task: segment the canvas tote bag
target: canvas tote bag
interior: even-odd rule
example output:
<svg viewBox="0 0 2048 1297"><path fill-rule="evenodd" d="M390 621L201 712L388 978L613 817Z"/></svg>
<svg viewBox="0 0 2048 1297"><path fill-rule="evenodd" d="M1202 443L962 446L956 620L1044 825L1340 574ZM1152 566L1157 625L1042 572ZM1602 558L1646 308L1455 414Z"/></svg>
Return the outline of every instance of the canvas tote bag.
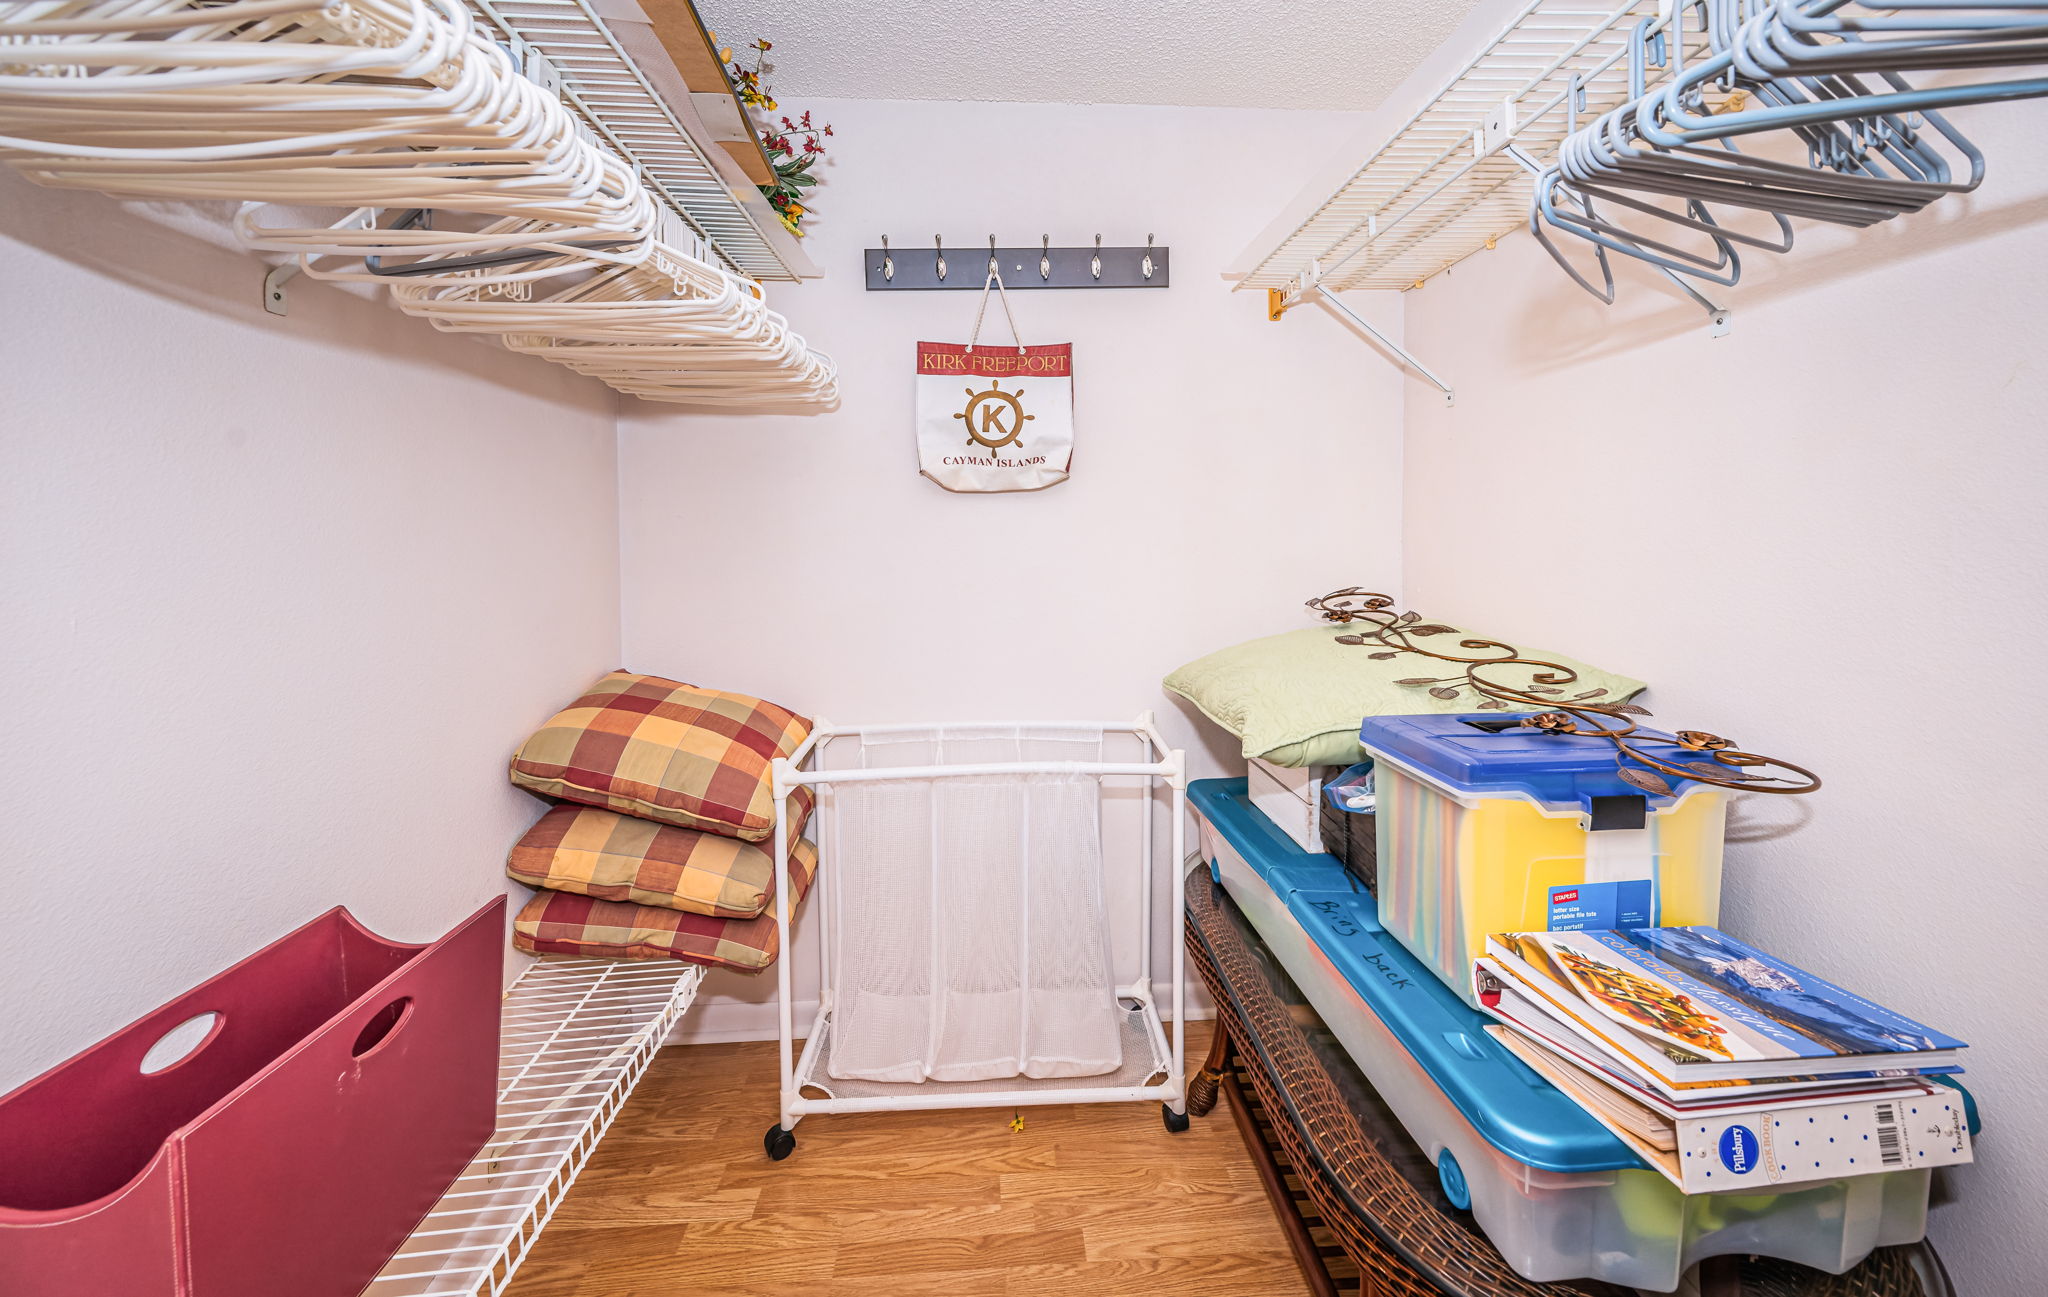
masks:
<svg viewBox="0 0 2048 1297"><path fill-rule="evenodd" d="M968 344L917 343L916 422L920 473L954 492L1001 492L1038 490L1068 479L1073 443L1072 344L1023 346L999 275L990 269ZM1015 346L976 346L991 286L999 293Z"/></svg>

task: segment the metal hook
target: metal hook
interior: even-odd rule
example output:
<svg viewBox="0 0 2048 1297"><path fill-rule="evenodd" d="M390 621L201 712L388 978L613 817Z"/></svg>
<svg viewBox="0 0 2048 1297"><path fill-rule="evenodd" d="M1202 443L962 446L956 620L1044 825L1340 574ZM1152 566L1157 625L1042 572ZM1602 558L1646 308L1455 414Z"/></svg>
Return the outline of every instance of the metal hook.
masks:
<svg viewBox="0 0 2048 1297"><path fill-rule="evenodd" d="M996 238L992 233L989 237L989 249L988 274L999 276L999 269L996 251Z"/></svg>
<svg viewBox="0 0 2048 1297"><path fill-rule="evenodd" d="M883 235L881 241L884 253L883 270L885 282L893 280L893 259L890 253L888 236Z"/></svg>
<svg viewBox="0 0 2048 1297"><path fill-rule="evenodd" d="M1146 254L1141 263L1142 276L1148 280L1152 277L1154 265L1152 255L1154 236L1148 232Z"/></svg>
<svg viewBox="0 0 2048 1297"><path fill-rule="evenodd" d="M1042 235L1042 253L1039 267L1042 280L1048 280L1050 268L1049 253L1049 235Z"/></svg>
<svg viewBox="0 0 2048 1297"><path fill-rule="evenodd" d="M1090 265L1093 278L1099 280L1101 275L1101 263L1100 252L1102 235L1096 234L1095 239L1095 253L1091 259Z"/></svg>
<svg viewBox="0 0 2048 1297"><path fill-rule="evenodd" d="M942 282L947 276L947 264L944 257L941 237L935 234L934 240L936 255L936 271L938 279Z"/></svg>

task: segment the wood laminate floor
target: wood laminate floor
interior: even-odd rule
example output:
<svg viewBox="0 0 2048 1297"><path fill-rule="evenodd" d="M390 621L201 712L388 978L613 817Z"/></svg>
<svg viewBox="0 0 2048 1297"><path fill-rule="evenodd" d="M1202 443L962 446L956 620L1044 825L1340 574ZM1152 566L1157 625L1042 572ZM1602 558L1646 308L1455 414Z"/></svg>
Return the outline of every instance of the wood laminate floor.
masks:
<svg viewBox="0 0 2048 1297"><path fill-rule="evenodd" d="M882 1297L1105 1297L1154 1293L1185 1297L1297 1297L1308 1293L1224 1105L1180 1136L1165 1133L1156 1103L1024 1109L1025 1130L1011 1131L1009 1108L809 1117L798 1127L798 1149L781 1164L767 1160L760 1139L775 1118L775 1045L771 1042L664 1048L523 1266L507 1297L789 1297L796 1294L876 1294ZM1210 1023L1193 1023L1188 1030L1191 1072L1207 1049Z"/></svg>

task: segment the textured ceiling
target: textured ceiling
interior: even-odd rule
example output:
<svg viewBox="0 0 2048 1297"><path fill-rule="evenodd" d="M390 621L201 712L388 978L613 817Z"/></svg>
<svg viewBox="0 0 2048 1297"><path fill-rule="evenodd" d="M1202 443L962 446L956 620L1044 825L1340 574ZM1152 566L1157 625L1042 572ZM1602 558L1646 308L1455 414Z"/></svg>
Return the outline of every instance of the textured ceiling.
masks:
<svg viewBox="0 0 2048 1297"><path fill-rule="evenodd" d="M1374 108L1462 20L1477 0L1291 0L1255 6L1228 0L983 0L966 5L939 0L805 0L698 0L699 13L727 45L739 46L763 36L772 42L770 86L792 104L806 97L1132 104L1354 110Z"/></svg>

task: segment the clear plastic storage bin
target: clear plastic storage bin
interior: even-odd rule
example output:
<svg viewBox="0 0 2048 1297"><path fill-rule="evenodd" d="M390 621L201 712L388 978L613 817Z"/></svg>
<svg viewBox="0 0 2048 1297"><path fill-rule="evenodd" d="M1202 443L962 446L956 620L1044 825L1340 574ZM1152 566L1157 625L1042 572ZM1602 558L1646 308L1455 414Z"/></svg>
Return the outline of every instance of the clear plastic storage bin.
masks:
<svg viewBox="0 0 2048 1297"><path fill-rule="evenodd" d="M1470 1212L1514 1270L1535 1282L1593 1278L1658 1292L1673 1291L1685 1269L1710 1256L1762 1254L1840 1274L1879 1246L1909 1243L1924 1237L1930 1171L1916 1170L1853 1177L1789 1190L1686 1195L1643 1164L1605 1128L1485 1034L1486 1015L1467 1006L1380 927L1373 902L1335 861L1301 852L1243 802L1241 781L1209 780L1191 784L1190 799L1204 825L1200 840L1225 888L1418 1145L1439 1166L1447 1196Z"/></svg>
<svg viewBox="0 0 2048 1297"><path fill-rule="evenodd" d="M1652 796L1620 779L1615 746L1604 739L1537 732L1496 714L1371 717L1361 727L1361 741L1375 762L1379 919L1386 929L1469 1003L1475 1004L1471 973L1489 935L1500 932L1716 924L1718 915L1726 797L1719 787L1672 778L1672 796Z"/></svg>

